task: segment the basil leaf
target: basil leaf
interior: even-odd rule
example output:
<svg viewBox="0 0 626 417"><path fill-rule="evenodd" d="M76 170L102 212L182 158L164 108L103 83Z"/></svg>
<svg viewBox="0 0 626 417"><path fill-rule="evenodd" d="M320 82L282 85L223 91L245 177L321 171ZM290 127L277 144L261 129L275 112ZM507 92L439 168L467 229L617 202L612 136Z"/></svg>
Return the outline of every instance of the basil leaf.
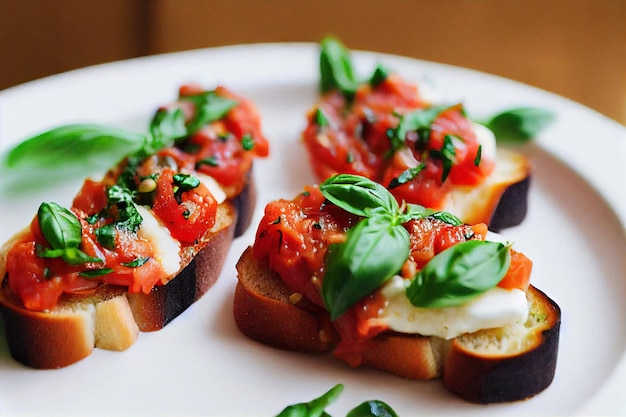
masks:
<svg viewBox="0 0 626 417"><path fill-rule="evenodd" d="M429 209L419 205L410 203L406 205L405 212L399 215L399 223L402 224L412 220L419 220L428 217L434 218L454 226L458 226L464 223L457 217L448 212L442 212Z"/></svg>
<svg viewBox="0 0 626 417"><path fill-rule="evenodd" d="M254 140L250 134L246 134L242 136L241 140L242 146L245 151L249 151L253 149L256 144Z"/></svg>
<svg viewBox="0 0 626 417"><path fill-rule="evenodd" d="M369 81L369 82L372 87L376 87L377 86L386 80L389 76L389 71L381 64L379 64L375 69Z"/></svg>
<svg viewBox="0 0 626 417"><path fill-rule="evenodd" d="M315 111L314 119L316 123L319 127L324 127L329 126L330 123L328 119L324 113L321 108L317 108Z"/></svg>
<svg viewBox="0 0 626 417"><path fill-rule="evenodd" d="M107 202L109 212L112 206L116 206L116 221L114 222L116 227L128 229L133 232L136 232L143 220L143 219L134 204L132 192L126 188L118 185L114 185L107 189Z"/></svg>
<svg viewBox="0 0 626 417"><path fill-rule="evenodd" d="M20 143L9 151L4 160L4 166L9 169L24 171L32 170L41 171L57 168L61 162L66 166L73 166L94 169L94 167L104 167L108 168L128 154L139 150L148 140L147 136L112 127L108 127L92 124L72 124L51 129L28 139Z"/></svg>
<svg viewBox="0 0 626 417"><path fill-rule="evenodd" d="M351 410L345 417L398 417L397 413L387 404L379 400L371 400L363 403Z"/></svg>
<svg viewBox="0 0 626 417"><path fill-rule="evenodd" d="M341 43L337 40L331 37L327 37L321 41L320 62L320 88L321 92L327 92L334 89L338 89L348 101L351 101L358 88L358 82L355 77L353 66L349 50Z"/></svg>
<svg viewBox="0 0 626 417"><path fill-rule="evenodd" d="M398 177L394 178L390 181L388 185L388 189L393 189L410 181L416 178L419 174L426 166L426 164L422 163L417 166L406 170L401 173Z"/></svg>
<svg viewBox="0 0 626 417"><path fill-rule="evenodd" d="M86 270L79 273L78 275L82 277L89 278L94 278L109 274L109 273L113 272L113 269L109 268L101 268L103 269L98 269Z"/></svg>
<svg viewBox="0 0 626 417"><path fill-rule="evenodd" d="M328 416L328 414L324 411L327 406L335 400L343 390L344 386L341 384L337 384L332 388L321 396L307 403L300 403L288 406L277 415L277 417L313 417Z"/></svg>
<svg viewBox="0 0 626 417"><path fill-rule="evenodd" d="M546 128L554 121L556 117L554 113L548 110L534 107L521 107L509 109L492 116L483 124L493 131L497 139L503 141L513 141L522 142L527 141L533 138L541 131Z"/></svg>
<svg viewBox="0 0 626 417"><path fill-rule="evenodd" d="M321 293L332 320L337 319L359 300L371 293L401 269L409 254L410 239L407 230L400 225L393 224L390 216L380 215L364 219L348 231L345 242L329 246L326 258L325 273Z"/></svg>
<svg viewBox="0 0 626 417"><path fill-rule="evenodd" d="M238 101L220 96L213 91L209 91L194 95L181 97L180 100L189 101L195 103L195 112L193 118L187 124L187 134L192 135L206 125L213 122L221 119L227 115L230 110L237 106Z"/></svg>
<svg viewBox="0 0 626 417"><path fill-rule="evenodd" d="M150 258L151 257L139 257L130 262L122 262L121 264L128 267L135 268L139 267L145 264Z"/></svg>
<svg viewBox="0 0 626 417"><path fill-rule="evenodd" d="M454 245L438 254L427 263L423 269L418 272L410 284L406 291L407 296L412 304L418 307L429 308L437 308L458 306L496 286L506 274L510 264L510 252L508 247L499 242L481 241L468 241Z"/></svg>
<svg viewBox="0 0 626 417"><path fill-rule="evenodd" d="M178 108L162 108L157 111L150 122L149 129L152 136L152 140L142 151L143 156L147 156L158 151L162 148L169 146L174 140L187 136L187 129L185 125L185 119L182 110Z"/></svg>
<svg viewBox="0 0 626 417"><path fill-rule="evenodd" d="M116 226L112 223L111 224L107 224L95 230L96 238L99 243L106 248L113 250L115 249L115 239L117 232Z"/></svg>
<svg viewBox="0 0 626 417"><path fill-rule="evenodd" d="M369 217L373 211L377 211L382 210L389 214L395 215L399 209L398 203L391 193L383 186L365 177L349 174L339 174L325 180L320 186L320 190L325 197L334 204L353 214L363 217Z"/></svg>
<svg viewBox="0 0 626 417"><path fill-rule="evenodd" d="M81 249L70 247L72 248L50 249L42 249L37 252L37 255L42 258L61 258L70 265L78 265L91 262L96 263L100 263L105 262L101 259L96 257L92 257L80 250Z"/></svg>
<svg viewBox="0 0 626 417"><path fill-rule="evenodd" d="M389 157L396 151L404 146L407 133L413 131L417 131L421 139L427 142L429 140L431 127L434 122L441 113L456 105L440 105L412 111L399 116L400 120L398 126L394 129L390 129L388 135L391 143L391 147L386 156Z"/></svg>
<svg viewBox="0 0 626 417"><path fill-rule="evenodd" d="M78 248L82 240L82 227L78 218L69 210L53 202L47 203L43 202L38 209L38 220L42 233L50 246L54 249Z"/></svg>

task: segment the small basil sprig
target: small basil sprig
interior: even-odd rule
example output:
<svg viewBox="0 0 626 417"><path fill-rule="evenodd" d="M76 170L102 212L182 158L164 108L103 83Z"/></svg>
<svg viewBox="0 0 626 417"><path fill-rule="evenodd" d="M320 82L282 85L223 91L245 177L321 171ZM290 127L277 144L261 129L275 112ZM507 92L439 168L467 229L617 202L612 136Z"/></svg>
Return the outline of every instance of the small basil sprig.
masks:
<svg viewBox="0 0 626 417"><path fill-rule="evenodd" d="M337 384L332 388L321 396L309 402L295 404L288 406L276 416L279 417L331 417L325 410L332 402L336 400L343 390L344 386L341 384ZM397 417L396 412L387 404L378 400L370 400L363 403L349 411L346 417Z"/></svg>
<svg viewBox="0 0 626 417"><path fill-rule="evenodd" d="M38 255L44 258L61 258L67 263L71 265L77 265L89 262L103 263L102 259L95 257L91 257L79 249L82 241L82 226L78 218L70 211L53 202L41 204L38 210L38 220L41 232L52 249L43 248L39 248Z"/></svg>
<svg viewBox="0 0 626 417"><path fill-rule="evenodd" d="M429 308L437 308L457 306L495 287L502 279L508 270L510 263L510 251L508 246L498 242L472 240L456 244L439 253L428 262L423 269L418 272L407 289L406 294L412 304L418 307Z"/></svg>
<svg viewBox="0 0 626 417"><path fill-rule="evenodd" d="M216 94L215 91L207 91L195 95L185 96L179 98L184 101L192 101L195 105L195 112L193 118L187 123L187 135L191 135L207 124L222 119L232 109L238 104L237 100L223 97Z"/></svg>
<svg viewBox="0 0 626 417"><path fill-rule="evenodd" d="M97 241L105 247L111 249L115 249L115 240L118 230L124 229L135 233L143 221L143 219L133 202L133 194L127 188L117 185L113 185L107 189L107 207L97 216L114 217L114 222L105 224L95 230Z"/></svg>
<svg viewBox="0 0 626 417"><path fill-rule="evenodd" d="M320 76L320 83L319 87L321 92L327 92L335 89L339 90L349 103L351 102L355 95L359 85L367 81L358 79L354 69L354 65L350 54L350 50L335 38L329 37L325 37L320 44L320 58L319 62ZM388 69L381 64L377 65L369 79L369 84L375 87L384 81L389 75Z"/></svg>
<svg viewBox="0 0 626 417"><path fill-rule="evenodd" d="M320 190L329 201L348 212L364 218L348 231L344 242L329 246L325 261L325 272L322 288L322 297L333 320L339 317L359 300L372 292L399 271L409 255L410 239L408 231L401 225L413 219L419 219L436 213L418 205L409 204L401 208L391 193L381 185L365 177L349 174L340 174L329 178L320 185Z"/></svg>
<svg viewBox="0 0 626 417"><path fill-rule="evenodd" d="M537 136L540 132L546 128L556 119L556 115L552 112L546 109L531 107L518 107L499 112L489 117L481 123L493 131L498 141L502 141L525 142Z"/></svg>

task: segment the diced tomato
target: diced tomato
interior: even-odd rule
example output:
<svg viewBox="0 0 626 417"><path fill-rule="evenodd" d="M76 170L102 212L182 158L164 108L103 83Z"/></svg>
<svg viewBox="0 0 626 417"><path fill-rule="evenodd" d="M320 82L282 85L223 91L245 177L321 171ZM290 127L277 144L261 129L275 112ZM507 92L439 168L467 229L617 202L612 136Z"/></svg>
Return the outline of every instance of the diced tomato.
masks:
<svg viewBox="0 0 626 417"><path fill-rule="evenodd" d="M430 135L426 142L415 133L408 134L404 141L404 146L394 150L394 155L388 155L392 144L388 133L398 126L400 115L425 108L428 104L421 99L415 86L396 75L392 75L375 87L365 83L360 86L352 102L348 103L338 91L332 91L323 95L316 108L308 114L308 124L303 134L303 139L318 180L322 181L332 174L343 173L362 175L388 186L393 179L397 178L407 170L423 163L427 166L413 178L392 190L398 200L422 205L431 208L441 208L445 198L454 185L477 185L493 172L494 162L483 156L478 158L479 144L472 128L470 120L464 116L460 105L454 106L442 112L429 127ZM453 138L454 155L445 154L452 164L448 173L444 176L444 164L441 152L447 137ZM327 126L321 126L315 116L319 108L329 122Z"/></svg>
<svg viewBox="0 0 626 417"><path fill-rule="evenodd" d="M497 286L506 289L520 289L526 291L530 284L530 280L532 269L532 261L522 253L511 248L510 250L511 258L509 270Z"/></svg>
<svg viewBox="0 0 626 417"><path fill-rule="evenodd" d="M173 237L182 242L192 243L198 240L214 225L217 208L217 202L208 189L201 182L196 188L180 193L180 204L176 199L174 188L174 172L169 169L164 169L158 179L153 211L170 231Z"/></svg>
<svg viewBox="0 0 626 417"><path fill-rule="evenodd" d="M82 187L74 199L72 206L77 209L89 214L94 214L105 208L107 204L106 189L104 182L98 181L94 181L90 179L86 179L84 182Z"/></svg>

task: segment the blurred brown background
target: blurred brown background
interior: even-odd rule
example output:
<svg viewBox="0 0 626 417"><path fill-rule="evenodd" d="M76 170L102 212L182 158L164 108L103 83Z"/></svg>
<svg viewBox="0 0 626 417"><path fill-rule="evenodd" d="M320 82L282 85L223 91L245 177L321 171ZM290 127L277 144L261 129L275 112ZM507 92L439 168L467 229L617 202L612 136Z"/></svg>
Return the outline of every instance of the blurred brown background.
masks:
<svg viewBox="0 0 626 417"><path fill-rule="evenodd" d="M144 55L228 44L283 41L319 41L324 35L333 34L353 49L375 50L471 68L518 80L556 93L582 103L626 125L626 0L268 0L0 0L0 89L48 75L80 67Z"/></svg>

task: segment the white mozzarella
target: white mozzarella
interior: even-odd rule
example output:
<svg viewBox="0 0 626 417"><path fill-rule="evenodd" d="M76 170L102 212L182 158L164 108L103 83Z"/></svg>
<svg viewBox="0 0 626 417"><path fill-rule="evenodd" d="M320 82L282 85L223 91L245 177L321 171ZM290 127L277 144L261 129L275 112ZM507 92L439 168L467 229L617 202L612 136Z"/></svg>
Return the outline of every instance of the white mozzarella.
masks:
<svg viewBox="0 0 626 417"><path fill-rule="evenodd" d="M164 226L160 222L154 215L151 210L143 206L135 205L143 220L137 233L139 237L150 241L154 252L154 257L162 266L166 274L171 276L179 272L181 262L180 251L181 247L179 241L172 237L170 231Z"/></svg>
<svg viewBox="0 0 626 417"><path fill-rule="evenodd" d="M436 336L446 339L450 339L465 333L472 333L479 330L499 327L509 324L522 323L527 320L529 308L525 292L519 289L509 290L496 287L477 297L459 306L440 308L422 308L413 306L406 295L406 289L410 281L394 275L379 291L385 300L383 308L379 312L380 320L388 325L392 330L404 333ZM490 231L486 240L508 244L505 238L499 234Z"/></svg>
<svg viewBox="0 0 626 417"><path fill-rule="evenodd" d="M225 193L217 181L212 177L208 175L197 172L192 175L197 177L208 189L216 200L218 204L223 203L226 199L226 195Z"/></svg>
<svg viewBox="0 0 626 417"><path fill-rule="evenodd" d="M439 308L422 308L413 306L406 296L406 288L409 282L399 276L395 276L384 285L380 293L387 299L379 317L381 322L385 323L393 330L398 332L428 336L436 336L446 339L451 339L465 333L471 333L479 330L500 327L507 324L526 321L528 314L528 305L524 291L518 290L507 290L496 287L460 306Z"/></svg>

